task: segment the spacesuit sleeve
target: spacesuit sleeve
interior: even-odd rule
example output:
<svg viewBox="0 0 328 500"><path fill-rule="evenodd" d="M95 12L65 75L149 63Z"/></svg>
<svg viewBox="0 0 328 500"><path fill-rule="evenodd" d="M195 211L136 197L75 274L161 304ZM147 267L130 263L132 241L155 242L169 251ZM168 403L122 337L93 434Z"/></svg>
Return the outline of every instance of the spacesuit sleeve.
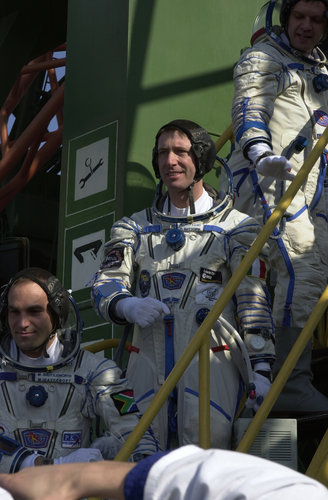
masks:
<svg viewBox="0 0 328 500"><path fill-rule="evenodd" d="M116 442L123 444L127 439L138 423L140 416L138 407L134 397L133 389L126 378L121 378L122 372L112 360L106 359L100 360L97 358L92 360L92 368L88 375L88 382L86 396L82 408L83 414L88 417L100 416L103 420L106 428L107 434L115 437ZM134 451L142 455L149 455L159 450L157 442L153 435L151 428L149 428L144 435Z"/></svg>
<svg viewBox="0 0 328 500"><path fill-rule="evenodd" d="M306 500L311 497L321 500L327 500L328 496L327 489L321 484L313 479L277 463L247 454L228 450L212 449L204 450L192 445L181 447L166 454L155 456L158 460L152 464L151 459L140 463L129 472L124 483L125 500L136 500L142 498L146 500L213 500L227 500L233 498L277 500L284 498L291 500ZM143 496L140 496L141 487L140 482L144 480ZM139 488L134 488L134 484L138 484Z"/></svg>
<svg viewBox="0 0 328 500"><path fill-rule="evenodd" d="M107 321L119 324L124 324L127 322L115 316L115 303L122 298L132 296L131 290L134 282L134 269L135 265L134 256L134 252L138 245L139 233L139 228L135 221L131 218L124 218L115 223L112 228L110 241L105 244L103 261L99 270L96 274L91 290L91 302L97 314Z"/></svg>
<svg viewBox="0 0 328 500"><path fill-rule="evenodd" d="M288 74L288 68L283 66L277 57L276 61L272 55L254 48L249 50L244 53L234 69L234 96L232 106L232 118L234 134L236 142L238 142L246 157L248 148L253 144L257 142L265 142L271 146L271 135L269 127L269 123L273 112L275 100L277 96L284 88L290 80Z"/></svg>
<svg viewBox="0 0 328 500"><path fill-rule="evenodd" d="M25 460L29 457L33 457L32 460L36 458L37 454L23 446L23 445L8 435L4 434L0 434L0 473L13 473L18 472L21 468Z"/></svg>
<svg viewBox="0 0 328 500"><path fill-rule="evenodd" d="M249 353L252 364L264 361L272 364L275 358L275 352L273 340L274 328L269 294L266 284L267 273L269 269L268 250L268 246L265 245L259 255L252 264L237 289L235 295L237 310L237 318L246 347ZM236 224L230 235L230 266L232 274L236 271L260 231L260 227L256 221L252 218L247 216L237 223L238 218L244 216L236 211Z"/></svg>

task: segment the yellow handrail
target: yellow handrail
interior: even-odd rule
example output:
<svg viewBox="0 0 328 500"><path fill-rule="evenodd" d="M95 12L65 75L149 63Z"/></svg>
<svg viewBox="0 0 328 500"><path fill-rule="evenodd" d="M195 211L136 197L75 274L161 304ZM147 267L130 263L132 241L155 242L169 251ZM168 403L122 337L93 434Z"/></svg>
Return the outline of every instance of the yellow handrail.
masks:
<svg viewBox="0 0 328 500"><path fill-rule="evenodd" d="M327 429L322 439L320 444L317 449L306 472L306 475L313 478L318 480L328 488L328 429Z"/></svg>
<svg viewBox="0 0 328 500"><path fill-rule="evenodd" d="M111 339L108 339L90 344L85 346L83 346L83 349L94 353L107 349L111 348L118 347L120 340L119 338L115 338ZM127 341L125 344L125 349L126 351L131 344L131 343Z"/></svg>
<svg viewBox="0 0 328 500"><path fill-rule="evenodd" d="M225 145L228 140L232 141L234 137L232 124L230 124L227 128L220 136L217 140L216 143L217 153Z"/></svg>
<svg viewBox="0 0 328 500"><path fill-rule="evenodd" d="M317 329L317 335L315 339L315 347L322 348L328 347L328 332L327 328L328 320L328 312L325 313L319 323Z"/></svg>
<svg viewBox="0 0 328 500"><path fill-rule="evenodd" d="M189 344L172 370L166 381L157 393L135 428L114 459L118 461L128 459L131 453L175 386L194 356L199 350L206 336L228 303L237 288L281 218L299 189L306 180L309 173L315 163L318 159L328 141L328 126L313 149L309 154L302 167L282 197L272 214L266 222L236 271L232 276L218 299L205 318Z"/></svg>

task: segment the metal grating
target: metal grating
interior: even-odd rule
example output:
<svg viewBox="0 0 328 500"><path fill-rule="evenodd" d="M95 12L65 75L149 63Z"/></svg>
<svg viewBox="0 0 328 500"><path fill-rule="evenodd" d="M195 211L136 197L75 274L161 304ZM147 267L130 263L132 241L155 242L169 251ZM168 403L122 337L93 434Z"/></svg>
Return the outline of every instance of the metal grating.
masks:
<svg viewBox="0 0 328 500"><path fill-rule="evenodd" d="M291 468L297 470L297 419L267 419L262 426L249 451L250 454L264 458L273 461ZM239 418L234 425L234 430L233 445L234 449L237 447L244 435L252 419L248 418Z"/></svg>

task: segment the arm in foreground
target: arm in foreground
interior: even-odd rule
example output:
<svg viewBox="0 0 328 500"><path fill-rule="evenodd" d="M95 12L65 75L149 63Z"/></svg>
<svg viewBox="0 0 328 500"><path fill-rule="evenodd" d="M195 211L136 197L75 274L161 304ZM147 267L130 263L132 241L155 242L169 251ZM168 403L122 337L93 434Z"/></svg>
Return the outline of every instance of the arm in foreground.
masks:
<svg viewBox="0 0 328 500"><path fill-rule="evenodd" d="M0 474L0 485L14 496L15 500L78 500L85 497L102 497L120 500L200 500L223 500L244 498L248 500L281 500L282 498L290 500L307 500L312 497L318 500L328 500L328 490L324 485L285 466L254 456L229 450L211 449L205 450L193 445L188 445L169 452L160 452L137 463L108 461L27 468L15 474Z"/></svg>
<svg viewBox="0 0 328 500"><path fill-rule="evenodd" d="M124 500L124 481L127 474L137 464L133 463L102 461L104 462L79 463L31 468L27 468L20 472L13 474L0 474L0 485L14 496L15 500L59 500L77 500L81 498L95 496Z"/></svg>

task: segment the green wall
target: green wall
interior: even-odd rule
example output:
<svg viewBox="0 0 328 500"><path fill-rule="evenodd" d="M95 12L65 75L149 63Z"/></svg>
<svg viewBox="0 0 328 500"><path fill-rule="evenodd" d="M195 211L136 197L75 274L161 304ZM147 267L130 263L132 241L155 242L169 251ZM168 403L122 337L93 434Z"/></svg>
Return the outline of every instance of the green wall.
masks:
<svg viewBox="0 0 328 500"><path fill-rule="evenodd" d="M155 134L162 124L176 118L186 118L198 122L213 134L214 139L222 133L230 123L232 92L232 73L234 64L238 60L241 49L249 45L253 21L264 2L256 0L233 0L229 2L225 0L141 0L131 0L130 5L129 37L128 86L128 101L127 166L126 191L129 195L124 198L125 213L130 213L144 206L145 202L151 203L154 185L151 164L151 155Z"/></svg>
<svg viewBox="0 0 328 500"><path fill-rule="evenodd" d="M100 265L102 259L103 245L109 238L110 229L115 219L121 215L123 206L123 187L126 146L125 137L127 114L126 100L127 88L128 18L128 0L68 0L67 53L65 88L63 145L61 179L59 237L57 274L66 288L71 289L79 307L84 323L84 341L112 336L112 327L96 316L90 305L90 280ZM86 178L85 185L80 182Z"/></svg>

